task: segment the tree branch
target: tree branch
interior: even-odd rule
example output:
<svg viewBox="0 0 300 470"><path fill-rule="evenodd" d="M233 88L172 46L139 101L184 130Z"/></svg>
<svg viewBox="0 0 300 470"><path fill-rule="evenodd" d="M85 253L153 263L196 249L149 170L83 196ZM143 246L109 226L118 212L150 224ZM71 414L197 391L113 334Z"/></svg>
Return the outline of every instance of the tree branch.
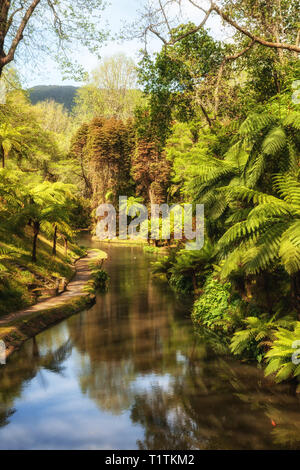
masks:
<svg viewBox="0 0 300 470"><path fill-rule="evenodd" d="M28 22L41 0L33 0L31 4L28 8L21 22L14 39L13 40L10 47L9 51L5 57L0 58L0 67L2 67L6 65L14 59L14 55L17 47L20 42L23 38L23 34Z"/></svg>
<svg viewBox="0 0 300 470"><path fill-rule="evenodd" d="M300 49L299 45L286 44L284 43L267 41L255 35L238 24L231 18L220 8L213 2L211 4L211 9L217 13L225 21L243 34L247 36L254 41L266 47L273 48L282 49L296 52L300 54Z"/></svg>
<svg viewBox="0 0 300 470"><path fill-rule="evenodd" d="M12 13L9 18L7 22L6 33L8 32L12 24L14 18L16 14L23 10L24 6L25 5L21 2L20 1L21 5L21 6L14 11Z"/></svg>
<svg viewBox="0 0 300 470"><path fill-rule="evenodd" d="M159 2L160 8L165 20L169 33L171 33L171 29L168 21L166 13L163 6L162 7L162 3L161 0L159 0Z"/></svg>
<svg viewBox="0 0 300 470"><path fill-rule="evenodd" d="M159 32L154 29L152 25L150 25L147 29L159 38L165 45L169 45L169 42L165 39L163 37Z"/></svg>
<svg viewBox="0 0 300 470"><path fill-rule="evenodd" d="M0 42L3 48L5 37L7 25L7 19L10 6L10 1L8 0L6 0L2 2L0 14Z"/></svg>
<svg viewBox="0 0 300 470"><path fill-rule="evenodd" d="M219 70L218 75L215 92L214 96L215 100L215 109L214 111L215 115L215 119L216 117L218 112L219 104L219 92L220 84L223 76L225 65L229 62L236 60L242 56L251 49L256 42L255 40L252 40L248 46L246 47L241 51L233 55L225 57L221 65Z"/></svg>

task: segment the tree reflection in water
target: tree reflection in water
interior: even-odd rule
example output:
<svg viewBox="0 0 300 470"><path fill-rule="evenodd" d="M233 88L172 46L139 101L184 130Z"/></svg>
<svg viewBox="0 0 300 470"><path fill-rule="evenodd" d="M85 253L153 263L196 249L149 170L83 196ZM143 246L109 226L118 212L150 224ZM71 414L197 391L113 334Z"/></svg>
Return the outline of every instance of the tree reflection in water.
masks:
<svg viewBox="0 0 300 470"><path fill-rule="evenodd" d="M7 367L1 367L0 370L0 427L5 426L9 423L9 419L16 411L13 406L16 399L21 397L26 384L33 380L39 374L44 386L47 386L42 373L42 369L58 374L63 374L65 369L63 365L67 358L71 356L73 346L70 340L65 341L59 346L55 346L54 341L48 342L48 348L45 344L43 349L47 348L45 353L41 353L35 337L33 339L26 342L22 349L22 353L14 353L10 359Z"/></svg>
<svg viewBox="0 0 300 470"><path fill-rule="evenodd" d="M254 367L234 361L226 357L222 348L212 348L207 338L196 335L189 317L189 306L184 299L180 301L164 285L155 283L150 277L149 262L140 250L132 248L109 247L111 261L108 265L112 283L108 293L99 297L95 306L90 310L73 317L39 336L36 342L28 342L18 354L13 355L7 367L0 369L0 425L4 426L14 418L13 414L25 387L29 387L34 377L39 377L44 387L48 386L43 377L43 370L75 376L80 388L81 398L76 398L76 406L80 408L80 399L90 399L99 409L107 414L111 423L115 423L124 413L128 415L126 433L139 432L137 447L141 449L251 449L300 448L300 420L299 399L289 385L275 386L264 378L262 372ZM78 410L74 408L67 419L75 418ZM103 414L99 414L99 428L102 424ZM86 435L88 428L82 427L82 436Z"/></svg>

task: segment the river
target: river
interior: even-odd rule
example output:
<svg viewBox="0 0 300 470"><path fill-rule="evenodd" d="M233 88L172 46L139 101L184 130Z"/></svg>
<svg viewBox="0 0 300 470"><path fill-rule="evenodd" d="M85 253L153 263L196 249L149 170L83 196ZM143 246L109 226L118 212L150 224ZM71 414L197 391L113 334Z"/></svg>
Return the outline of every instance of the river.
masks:
<svg viewBox="0 0 300 470"><path fill-rule="evenodd" d="M151 277L150 266L153 256L144 254L142 248L100 244L85 236L85 245L104 249L110 257L105 266L111 277L109 292L98 296L96 304L89 310L74 316L25 343L20 351L11 356L6 366L0 366L0 449L146 449L150 450L232 449L300 449L300 397L296 397L290 385L275 386L264 378L262 372L255 367L227 358L206 339L202 338L194 331L190 316L190 305L187 300L177 298L167 286Z"/></svg>

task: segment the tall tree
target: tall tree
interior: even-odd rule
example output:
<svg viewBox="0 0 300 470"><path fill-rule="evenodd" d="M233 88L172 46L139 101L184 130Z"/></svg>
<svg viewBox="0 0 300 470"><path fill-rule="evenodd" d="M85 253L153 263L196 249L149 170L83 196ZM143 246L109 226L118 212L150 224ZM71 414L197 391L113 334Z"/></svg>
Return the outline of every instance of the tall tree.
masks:
<svg viewBox="0 0 300 470"><path fill-rule="evenodd" d="M74 113L77 121L89 121L98 115L107 118L113 118L125 120L133 116L135 107L139 102L141 98L141 91L137 89L137 73L134 61L129 57L124 54L116 54L112 56L105 58L96 69L92 72L90 77L85 86L79 89L75 99L76 105L74 109Z"/></svg>
<svg viewBox="0 0 300 470"><path fill-rule="evenodd" d="M170 180L170 174L171 168L170 164L158 149L156 143L145 140L139 140L132 163L132 174L137 186L137 191L151 204L158 204L166 201L168 184Z"/></svg>
<svg viewBox="0 0 300 470"><path fill-rule="evenodd" d="M87 147L88 163L88 174L93 190L93 204L95 207L100 203L104 203L108 197L116 203L119 195L130 195L133 184L130 175L131 156L133 151L132 128L132 122L130 121L126 124L119 120L113 118L108 120L102 119L95 119L90 123L89 128Z"/></svg>
<svg viewBox="0 0 300 470"><path fill-rule="evenodd" d="M100 26L99 18L105 3L101 0L89 0L84 2L78 0L2 0L0 3L0 77L4 68L14 60L17 55L23 59L29 51L37 50L41 53L53 54L60 59L62 65L70 67L71 63L66 53L75 45L80 43L89 48L92 52L96 52L106 36ZM28 54L28 60L32 61L32 56Z"/></svg>
<svg viewBox="0 0 300 470"><path fill-rule="evenodd" d="M269 48L292 52L300 54L300 41L298 16L299 8L299 0L292 1L284 0L208 0L206 8L200 0L155 0L146 4L137 22L131 26L131 34L144 39L149 33L155 35L162 41L165 46L174 44L181 41L189 35L193 35L207 25L209 19L215 16L219 17L225 24L231 26L233 30L253 42ZM201 12L203 16L201 21L191 30L183 32L179 35L174 34L174 27L183 7L193 8L195 13Z"/></svg>

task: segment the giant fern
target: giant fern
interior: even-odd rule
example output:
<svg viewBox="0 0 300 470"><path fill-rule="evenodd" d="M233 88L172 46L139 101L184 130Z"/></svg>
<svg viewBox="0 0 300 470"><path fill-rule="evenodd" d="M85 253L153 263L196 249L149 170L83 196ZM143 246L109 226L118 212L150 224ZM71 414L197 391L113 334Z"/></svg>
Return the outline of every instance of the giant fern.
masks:
<svg viewBox="0 0 300 470"><path fill-rule="evenodd" d="M248 250L248 258L245 264L246 273L255 274L264 269L268 268L275 260L279 260L291 276L300 271L300 197L300 183L292 177L278 174L275 178L275 188L279 194L279 198L245 188L227 189L231 196L238 197L242 200L255 202L256 206L251 210L246 219L231 226L219 241L219 249L226 257L238 248Z"/></svg>
<svg viewBox="0 0 300 470"><path fill-rule="evenodd" d="M281 327L275 335L276 338L270 350L266 355L268 362L265 372L266 376L273 374L276 374L276 381L281 382L288 379L298 377L300 376L300 322L297 322L294 327L293 331Z"/></svg>

